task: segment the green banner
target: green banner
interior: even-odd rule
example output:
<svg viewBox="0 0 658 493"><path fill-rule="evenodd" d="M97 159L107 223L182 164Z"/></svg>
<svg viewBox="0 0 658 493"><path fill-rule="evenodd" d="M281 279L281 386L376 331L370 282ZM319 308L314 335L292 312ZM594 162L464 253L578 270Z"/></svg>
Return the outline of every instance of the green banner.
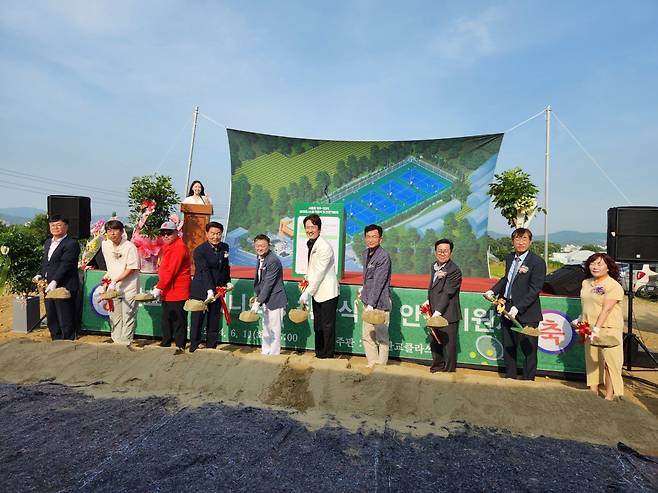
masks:
<svg viewBox="0 0 658 493"><path fill-rule="evenodd" d="M569 322L580 315L580 300L576 298L541 297L544 321L540 327L538 369L559 372L584 373L584 352ZM463 319L459 324L458 361L463 365L503 367L502 337L499 319L495 316L490 304L478 293L462 293L460 297ZM393 309L390 319L390 357L430 361L431 357L428 334L419 307L428 297L425 289L392 288ZM248 279L234 279L234 290L226 297L233 321L230 327L222 321L221 342L260 346L261 322L245 323L238 320L239 312L249 309L249 299L253 294L253 281ZM359 286L341 285L337 314L336 352L364 355L361 337L361 305L355 300ZM110 328L106 313L94 294L105 272L89 270L85 272L82 330L108 332ZM282 347L290 349L313 350L312 314L304 324L294 324L285 316L282 331ZM136 335L160 337L160 302L141 303L138 309ZM143 291L151 289L157 281L157 275L142 274L140 280ZM296 300L300 293L296 282L285 282L288 299Z"/></svg>

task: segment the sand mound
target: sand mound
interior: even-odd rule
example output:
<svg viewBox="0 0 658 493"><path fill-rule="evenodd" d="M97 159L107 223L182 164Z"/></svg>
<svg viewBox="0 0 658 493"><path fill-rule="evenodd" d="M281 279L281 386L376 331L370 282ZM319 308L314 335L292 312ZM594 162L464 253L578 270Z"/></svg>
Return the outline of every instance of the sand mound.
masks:
<svg viewBox="0 0 658 493"><path fill-rule="evenodd" d="M502 380L495 374L465 371L455 374L429 374L426 367L409 363L399 363L371 370L359 363L363 358L316 360L311 353L264 357L252 348L223 345L220 350L201 350L176 356L170 348L149 347L136 351L114 345L71 342L35 342L23 339L0 344L0 381L23 384L51 381L78 388L98 398L121 397L175 396L181 406L196 406L211 402L239 403L269 408L284 409L311 428L325 426L329 415L347 429L359 429L365 420L372 429L392 428L417 435L432 434L443 435L465 423L504 430L528 436L545 436L612 445L621 441L645 453L658 455L658 419L639 401L631 395L619 402L608 402L594 396L582 384L544 379L534 382Z"/></svg>

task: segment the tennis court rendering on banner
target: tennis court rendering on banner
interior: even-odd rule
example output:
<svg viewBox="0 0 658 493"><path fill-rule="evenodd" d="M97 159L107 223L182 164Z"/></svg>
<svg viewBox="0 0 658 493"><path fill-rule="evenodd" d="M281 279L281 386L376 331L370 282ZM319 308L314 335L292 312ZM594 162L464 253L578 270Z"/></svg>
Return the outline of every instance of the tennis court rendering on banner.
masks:
<svg viewBox="0 0 658 493"><path fill-rule="evenodd" d="M380 223L391 220L396 216L430 199L435 198L438 194L452 186L450 181L436 174L413 162L407 162L406 164L351 193L343 198L347 219L346 233L351 236L360 231L367 225L373 223Z"/></svg>

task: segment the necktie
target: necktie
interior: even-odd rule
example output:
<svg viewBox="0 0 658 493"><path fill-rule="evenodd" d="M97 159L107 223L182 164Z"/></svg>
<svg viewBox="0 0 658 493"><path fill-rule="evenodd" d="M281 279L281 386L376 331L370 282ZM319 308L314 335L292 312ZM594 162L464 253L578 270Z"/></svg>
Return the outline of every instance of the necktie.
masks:
<svg viewBox="0 0 658 493"><path fill-rule="evenodd" d="M442 266L437 265L439 264L435 264L434 267L435 272L433 278L433 282L436 282L439 276L439 274L442 270Z"/></svg>
<svg viewBox="0 0 658 493"><path fill-rule="evenodd" d="M505 296L506 300L511 298L512 285L518 272L518 269L520 264L520 260L519 256L515 256L512 267L512 275L508 282L506 289Z"/></svg>

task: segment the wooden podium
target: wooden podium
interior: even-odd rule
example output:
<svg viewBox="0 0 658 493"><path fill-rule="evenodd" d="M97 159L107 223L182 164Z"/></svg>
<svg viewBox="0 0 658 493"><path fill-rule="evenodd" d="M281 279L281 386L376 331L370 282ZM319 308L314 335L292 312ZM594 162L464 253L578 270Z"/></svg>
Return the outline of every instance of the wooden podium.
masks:
<svg viewBox="0 0 658 493"><path fill-rule="evenodd" d="M213 205L181 204L181 211L184 215L183 232L183 240L189 251L191 256L191 264L192 274L194 274L194 260L192 254L194 249L206 240L205 231L205 227L210 220L210 218L213 213Z"/></svg>

